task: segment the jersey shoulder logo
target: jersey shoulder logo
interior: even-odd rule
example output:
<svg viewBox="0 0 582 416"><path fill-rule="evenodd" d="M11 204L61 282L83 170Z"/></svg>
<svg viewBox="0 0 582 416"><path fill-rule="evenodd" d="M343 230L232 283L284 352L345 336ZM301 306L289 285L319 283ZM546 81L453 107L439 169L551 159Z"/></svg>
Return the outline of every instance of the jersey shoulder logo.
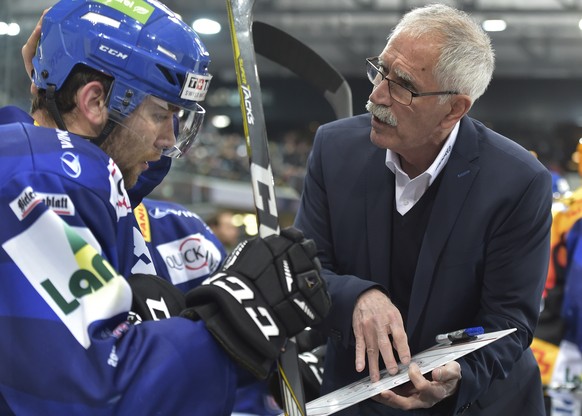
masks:
<svg viewBox="0 0 582 416"><path fill-rule="evenodd" d="M81 175L82 171L81 164L79 159L79 155L75 154L71 152L67 151L62 154L60 160L61 158L61 165L64 172L69 176L73 178L77 178Z"/></svg>

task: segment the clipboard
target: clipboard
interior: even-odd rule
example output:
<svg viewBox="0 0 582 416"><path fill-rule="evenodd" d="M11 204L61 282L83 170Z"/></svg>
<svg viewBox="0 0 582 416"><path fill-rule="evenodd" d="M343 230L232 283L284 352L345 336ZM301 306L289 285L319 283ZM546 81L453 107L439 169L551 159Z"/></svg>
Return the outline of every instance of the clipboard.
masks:
<svg viewBox="0 0 582 416"><path fill-rule="evenodd" d="M398 373L392 376L385 369L380 372L380 380L372 384L369 376L318 398L306 404L307 416L327 416L372 397L383 391L396 387L409 381L408 372L408 367L400 364ZM413 356L410 362L415 362L423 375L442 365L468 354L516 331L516 327L511 329L492 332L479 335L473 340L461 343L438 344Z"/></svg>

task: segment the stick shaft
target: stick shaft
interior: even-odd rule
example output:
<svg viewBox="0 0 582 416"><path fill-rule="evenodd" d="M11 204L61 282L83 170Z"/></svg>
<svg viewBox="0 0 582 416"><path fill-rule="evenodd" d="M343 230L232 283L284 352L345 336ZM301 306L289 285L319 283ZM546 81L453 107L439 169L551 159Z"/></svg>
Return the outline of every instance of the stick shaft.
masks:
<svg viewBox="0 0 582 416"><path fill-rule="evenodd" d="M268 147L268 141L255 54L252 36L252 21L254 0L226 0L236 73L241 105L245 137L249 159L253 194L259 228L259 235L263 238L274 234L278 234L280 230L276 205L274 183ZM281 393L283 400L285 413L290 416L305 416L305 400L295 343L289 339L287 349L282 353L278 363L281 383Z"/></svg>
<svg viewBox="0 0 582 416"><path fill-rule="evenodd" d="M259 235L263 237L279 233L278 216L275 195L274 182L269 153L265 119L262 105L261 92L251 31L252 23L252 8L255 1L235 0L227 0L227 6L229 17L230 30L243 120L244 131L250 164L252 187L259 228Z"/></svg>

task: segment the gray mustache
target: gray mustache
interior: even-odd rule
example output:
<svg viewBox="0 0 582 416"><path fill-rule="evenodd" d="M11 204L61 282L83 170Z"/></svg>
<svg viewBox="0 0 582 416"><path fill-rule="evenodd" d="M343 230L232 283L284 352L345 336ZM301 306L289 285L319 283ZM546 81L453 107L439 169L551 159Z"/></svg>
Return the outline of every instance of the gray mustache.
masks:
<svg viewBox="0 0 582 416"><path fill-rule="evenodd" d="M366 105L366 110L379 119L383 122L393 127L397 126L397 120L389 107L373 103L369 99Z"/></svg>

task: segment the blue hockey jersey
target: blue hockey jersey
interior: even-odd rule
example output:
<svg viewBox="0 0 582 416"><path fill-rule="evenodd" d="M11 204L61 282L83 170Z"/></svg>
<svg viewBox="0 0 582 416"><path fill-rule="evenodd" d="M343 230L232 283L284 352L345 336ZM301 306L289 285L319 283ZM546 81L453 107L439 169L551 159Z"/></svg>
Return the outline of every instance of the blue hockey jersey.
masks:
<svg viewBox="0 0 582 416"><path fill-rule="evenodd" d="M126 320L131 303L131 291L123 276L135 273L155 273L149 251L133 217L133 213L119 170L106 154L90 142L66 132L19 123L0 125L0 174L3 180L0 186L0 215L3 220L0 235L0 329L4 335L0 339L0 414L35 415L124 415L128 414L193 415L230 415L235 392L238 369L202 324L178 317L132 326ZM0 124L12 121L1 118L4 113L0 112Z"/></svg>
<svg viewBox="0 0 582 416"><path fill-rule="evenodd" d="M207 277L214 273L223 263L227 254L223 246L214 234L200 217L183 206L172 202L143 198L142 203L134 209L134 213L152 256L158 275L169 281L184 292L196 287ZM256 415L277 415L282 412L269 392L268 382L256 380L249 376L239 381L234 408L235 414ZM140 181L151 183L152 176L148 170L140 177ZM138 191L132 188L130 196L138 197Z"/></svg>
<svg viewBox="0 0 582 416"><path fill-rule="evenodd" d="M181 290L185 292L197 286L206 278L218 270L226 257L226 252L221 243L199 216L180 205L174 203L146 198L134 211L138 223L150 251L159 276L164 277Z"/></svg>

